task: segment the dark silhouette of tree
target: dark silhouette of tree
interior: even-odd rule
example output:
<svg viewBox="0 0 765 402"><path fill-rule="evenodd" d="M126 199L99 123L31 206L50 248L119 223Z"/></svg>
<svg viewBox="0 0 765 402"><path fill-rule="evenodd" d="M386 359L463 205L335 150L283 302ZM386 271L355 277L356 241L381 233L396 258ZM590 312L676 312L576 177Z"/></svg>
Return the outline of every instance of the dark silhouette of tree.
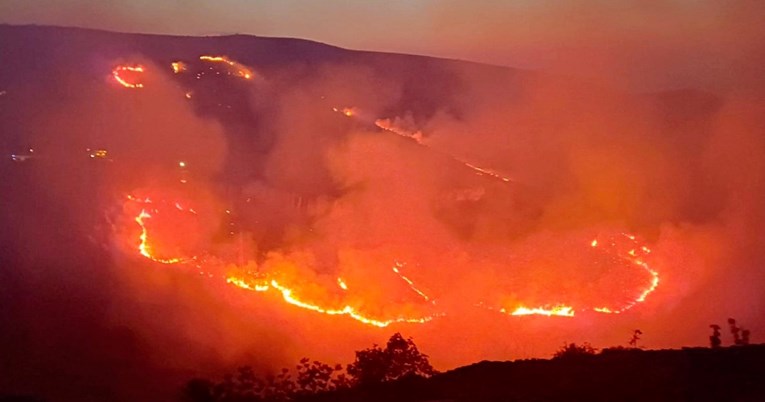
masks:
<svg viewBox="0 0 765 402"><path fill-rule="evenodd" d="M740 328L736 325L736 320L732 318L728 318L727 322L728 322L731 334L733 335L734 341L734 345L740 345L741 343L740 332Z"/></svg>
<svg viewBox="0 0 765 402"><path fill-rule="evenodd" d="M640 339L640 335L642 335L642 331L639 329L635 329L633 333L632 337L629 342L630 347L635 348L639 347L637 346L638 342L641 338Z"/></svg>
<svg viewBox="0 0 765 402"><path fill-rule="evenodd" d="M591 356L597 354L597 349L593 347L588 343L584 342L581 346L574 343L565 344L557 351L553 354L553 359L563 359L580 358L584 356Z"/></svg>
<svg viewBox="0 0 765 402"><path fill-rule="evenodd" d="M240 367L235 374L226 374L221 382L215 383L202 379L195 379L187 383L183 391L183 400L190 402L282 402L291 401L302 395L307 395L340 389L348 386L348 380L342 372L342 365L331 366L317 361L312 362L307 358L303 358L296 367L296 373L295 377L287 368L282 369L279 373L262 377L257 376L252 368L248 366Z"/></svg>
<svg viewBox="0 0 765 402"><path fill-rule="evenodd" d="M346 375L342 373L342 365L338 364L333 366L316 361L311 362L309 358L303 358L296 367L297 373L296 384L296 392L303 394L310 394L335 390L349 387L349 382Z"/></svg>
<svg viewBox="0 0 765 402"><path fill-rule="evenodd" d="M720 332L721 327L719 325L713 324L709 327L713 329L713 334L709 337L710 341L710 347L714 349L717 348L721 347L721 330Z"/></svg>
<svg viewBox="0 0 765 402"><path fill-rule="evenodd" d="M749 345L750 331L738 326L735 319L729 317L728 322L731 333L734 339L734 345L741 346Z"/></svg>
<svg viewBox="0 0 765 402"><path fill-rule="evenodd" d="M395 333L388 341L384 350L376 344L371 348L356 352L355 362L347 366L347 372L353 385L365 385L386 382L409 376L429 377L436 373L430 364L427 355L420 352L411 338L406 339L399 333Z"/></svg>

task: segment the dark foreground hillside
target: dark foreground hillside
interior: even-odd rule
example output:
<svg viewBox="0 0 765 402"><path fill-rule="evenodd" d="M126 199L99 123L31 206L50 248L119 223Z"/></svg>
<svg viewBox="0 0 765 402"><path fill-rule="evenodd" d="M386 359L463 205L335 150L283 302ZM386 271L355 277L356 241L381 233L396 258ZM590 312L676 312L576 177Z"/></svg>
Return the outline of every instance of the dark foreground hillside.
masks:
<svg viewBox="0 0 765 402"><path fill-rule="evenodd" d="M426 379L414 378L374 387L318 396L306 399L312 401L761 401L765 399L765 344L717 349L687 348L680 350L606 350L598 355L565 359L500 362L486 361L463 367Z"/></svg>

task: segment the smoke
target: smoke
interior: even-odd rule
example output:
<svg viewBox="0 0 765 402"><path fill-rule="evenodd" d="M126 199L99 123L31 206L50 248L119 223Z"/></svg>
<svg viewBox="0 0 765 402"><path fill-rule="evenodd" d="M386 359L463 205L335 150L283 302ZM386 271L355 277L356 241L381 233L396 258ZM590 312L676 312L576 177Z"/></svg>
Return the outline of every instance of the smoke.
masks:
<svg viewBox="0 0 765 402"><path fill-rule="evenodd" d="M745 92L714 93L690 90L640 95L622 90L636 77L600 70L595 83L554 74L499 70L458 63L381 61L382 56L279 68L251 65L264 79L255 85L234 81L203 87L187 100L185 84L154 56L134 55L107 61L98 73L84 74L73 67L23 93L54 95L16 99L41 162L5 185L9 208L3 217L19 234L5 234L13 252L3 256L16 268L9 281L16 311L7 319L20 327L9 335L9 344L22 345L13 360L30 372L44 365L54 371L80 355L93 367L125 364L126 381L93 376L109 390L147 381L160 390L159 377L178 383L196 374L213 375L240 364L254 364L261 373L290 365L305 355L331 362L352 360L354 351L383 341L395 330L412 336L440 370L483 359L505 359L548 356L564 341L588 341L601 348L626 343L635 328L641 328L647 348L705 344L708 325L733 316L757 338L764 330L762 285L765 174L764 103ZM334 305L350 304L375 317L435 315L435 320L424 324L394 324L382 330L342 316L328 316L286 304L279 292L255 293L225 283L226 274L267 274L301 290L300 296ZM158 208L152 221L158 254L179 254L194 262L168 266L152 263L136 253L140 232L134 218L140 209ZM623 314L597 314L593 307L625 307L650 283L651 276L626 257L638 244L653 251L643 258L662 278L656 290ZM143 89L123 89L109 79L110 67L123 62L144 64ZM497 310L569 304L577 307L576 317L510 317ZM417 141L379 129L372 123L380 117L422 132ZM100 174L81 162L87 148L106 148L114 162L96 161ZM91 371L83 365L47 388L52 395ZM463 162L509 174L511 183L477 173ZM127 202L126 195L152 198L152 206ZM83 318L73 329L56 316ZM176 200L196 213L173 212ZM351 118L331 109L355 106ZM347 293L338 289L337 278L347 283Z"/></svg>

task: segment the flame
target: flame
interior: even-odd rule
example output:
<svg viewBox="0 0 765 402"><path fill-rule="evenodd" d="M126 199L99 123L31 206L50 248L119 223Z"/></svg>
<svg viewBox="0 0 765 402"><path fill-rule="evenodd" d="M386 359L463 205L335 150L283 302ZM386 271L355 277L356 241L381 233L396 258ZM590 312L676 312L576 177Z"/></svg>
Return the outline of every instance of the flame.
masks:
<svg viewBox="0 0 765 402"><path fill-rule="evenodd" d="M414 131L395 125L391 119L378 119L373 122L377 127L388 132L410 139L422 146L432 149L432 147L425 142L423 133L420 130ZM492 169L478 166L448 153L443 153L455 161L479 175L486 176L508 183L513 181L513 179L498 172ZM355 107L344 107L342 108L334 107L331 109L335 112L341 113L347 117L359 117L360 113L359 109Z"/></svg>
<svg viewBox="0 0 765 402"><path fill-rule="evenodd" d="M425 300L434 304L436 303L430 297L420 290L415 286L414 282L407 277L402 274L399 269L403 268L404 264L398 261L395 261L392 270L395 273L404 281L408 284L409 288L420 296Z"/></svg>
<svg viewBox="0 0 765 402"><path fill-rule="evenodd" d="M355 305L344 302L341 293L336 293L336 297L322 297L322 301L306 298L301 291L302 286L290 285L281 272L275 272L270 275L258 272L248 272L246 276L239 274L224 274L225 282L239 288L260 293L275 293L287 304L317 313L334 316L346 316L364 324L382 328L398 323L426 323L446 314L441 312L416 315L400 315L392 317L380 317L368 314ZM594 307L572 305L564 303L544 304L536 306L520 303L508 307L494 308L478 303L479 306L511 316L522 316L535 315L549 317L574 317L576 311L587 310L605 314L620 314L645 301L651 293L655 291L660 282L659 274L643 259L652 252L647 246L640 244L634 235L623 233L617 236L597 237L587 243L606 255L623 261L646 272L650 279L648 284L637 292L631 300L620 305L602 305ZM202 258L160 257L152 245L148 223L158 212L159 205L170 206L181 212L197 215L196 211L181 202L153 201L150 197L141 198L129 195L127 199L142 206L134 219L141 229L137 250L140 255L152 261L163 264L185 264L195 262L200 274L212 278L217 275L202 270L202 263L217 260L213 258ZM390 270L408 285L409 289L431 305L436 305L435 300L416 286L415 282L403 273L406 263L395 260ZM350 290L343 277L336 277L336 283L344 293ZM226 265L218 262L219 266Z"/></svg>
<svg viewBox="0 0 765 402"><path fill-rule="evenodd" d="M226 282L233 285L243 289L250 290L258 292L263 292L268 291L270 287L269 287L268 283L260 283L252 284L244 279L230 276L226 278Z"/></svg>
<svg viewBox="0 0 765 402"><path fill-rule="evenodd" d="M187 67L185 63L178 61L174 62L172 62L171 65L172 69L175 74L178 74L182 72L187 70Z"/></svg>
<svg viewBox="0 0 765 402"><path fill-rule="evenodd" d="M140 254L145 257L155 262L166 264L177 264L183 262L183 259L177 258L172 258L166 259L154 256L148 239L148 231L146 225L145 220L153 217L144 209L142 209L138 216L135 218L135 222L138 223L141 228L141 233L139 237L140 241L138 248Z"/></svg>
<svg viewBox="0 0 765 402"><path fill-rule="evenodd" d="M145 71L144 67L140 65L130 66L121 65L116 67L112 70L112 75L115 80L121 85L126 88L137 89L144 87L142 83L138 82L131 82L125 79L122 75L124 72L137 73L144 73Z"/></svg>
<svg viewBox="0 0 765 402"><path fill-rule="evenodd" d="M656 290L660 282L660 276L658 272L650 267L645 261L638 256L637 249L647 256L652 251L646 246L637 247L638 243L637 238L633 235L622 232L622 236L630 241L635 247L630 249L625 255L617 254L620 259L624 260L646 272L649 276L650 280L649 284L637 294L633 300L618 308L602 307L593 308L593 311L606 314L619 314L632 308L639 303L645 302L648 296ZM598 246L597 238L590 243L592 247Z"/></svg>
<svg viewBox="0 0 765 402"><path fill-rule="evenodd" d="M229 59L224 56L216 56L204 55L199 57L200 60L209 62L214 63L223 63L235 68L233 76L234 75L248 80L253 78L254 74L251 70L239 63Z"/></svg>
<svg viewBox="0 0 765 402"><path fill-rule="evenodd" d="M439 315L430 315L419 317L399 317L388 319L373 318L365 315L356 308L349 305L345 305L338 308L323 306L315 302L311 302L301 299L297 294L296 290L284 285L273 279L269 282L265 284L251 284L247 280L234 276L230 276L226 278L226 282L243 289L259 292L265 292L271 290L278 292L284 302L300 308L327 315L333 315L347 316L361 323L381 328L383 328L395 323L427 323ZM343 283L339 279L338 283Z"/></svg>
<svg viewBox="0 0 765 402"><path fill-rule="evenodd" d="M565 305L556 305L551 307L543 307L529 308L524 306L520 306L516 308L511 312L509 314L513 316L539 315L548 316L574 317L575 313L573 307ZM499 311L506 314L508 313L504 308Z"/></svg>
<svg viewBox="0 0 765 402"><path fill-rule="evenodd" d="M347 316L364 324L382 328L397 323L422 323L429 322L439 314L424 315L419 317L399 316L392 318L377 318L366 315L357 308L347 304L335 307L321 304L318 302L305 300L297 295L300 291L274 279L268 279L264 274L258 274L255 279L232 275L228 275L224 278L227 283L242 289L262 293L270 291L277 292L285 303L315 312L335 316ZM152 261L163 264L179 264L201 260L196 257L186 259L178 257L174 258L165 258L157 256L156 251L151 245L147 220L154 218L147 208L143 207L134 219L141 229L137 250L140 255ZM128 200L145 206L149 205L156 206L155 202L149 197L143 198L127 195ZM161 202L165 205L171 205L179 211L197 215L196 211L183 205L179 202ZM216 277L214 273L202 271L202 264L196 264L200 274L212 278ZM342 278L337 278L338 285L344 290L349 289ZM157 211L157 207L150 210Z"/></svg>

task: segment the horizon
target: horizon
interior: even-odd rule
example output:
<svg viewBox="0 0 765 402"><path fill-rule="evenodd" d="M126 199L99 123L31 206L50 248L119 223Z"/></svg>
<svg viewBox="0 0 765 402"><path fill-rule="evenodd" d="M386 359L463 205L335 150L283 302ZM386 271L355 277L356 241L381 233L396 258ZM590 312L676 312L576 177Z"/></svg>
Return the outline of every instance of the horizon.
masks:
<svg viewBox="0 0 765 402"><path fill-rule="evenodd" d="M181 5L170 5L146 1L122 1L108 4L91 0L78 0L73 2L4 0L0 4L0 23L50 25L110 30L120 32L191 36L238 34L311 40L348 49L429 56L526 69L543 70L592 79L604 73L624 75L628 89L656 90L688 87L716 92L753 91L749 85L758 75L753 68L765 57L755 50L765 47L765 37L756 33L758 17L765 16L765 3L742 0L722 4L712 1L691 2L668 1L660 5L649 5L633 0L609 4L592 1L576 1L562 6L553 2L520 1L516 3L420 1L415 3L400 1L351 3L333 2L314 3L269 1L253 4L230 0L216 3L213 7L199 0ZM765 88L765 79L757 79L759 88Z"/></svg>

